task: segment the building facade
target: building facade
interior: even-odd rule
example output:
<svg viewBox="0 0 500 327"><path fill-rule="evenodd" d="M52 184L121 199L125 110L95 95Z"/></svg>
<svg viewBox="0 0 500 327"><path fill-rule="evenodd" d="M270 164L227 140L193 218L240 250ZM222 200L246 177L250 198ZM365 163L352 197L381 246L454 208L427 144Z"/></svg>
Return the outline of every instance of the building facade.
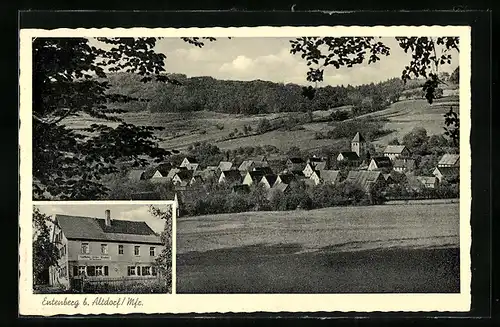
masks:
<svg viewBox="0 0 500 327"><path fill-rule="evenodd" d="M81 278L98 279L128 277L133 278L138 276L155 278L157 276L156 259L163 249L163 245L159 237L145 222L120 220L111 220L110 211L106 210L104 219L61 215L56 215L51 239L57 244L60 254L58 265L50 268L50 285L70 288L71 280L75 278Z"/></svg>

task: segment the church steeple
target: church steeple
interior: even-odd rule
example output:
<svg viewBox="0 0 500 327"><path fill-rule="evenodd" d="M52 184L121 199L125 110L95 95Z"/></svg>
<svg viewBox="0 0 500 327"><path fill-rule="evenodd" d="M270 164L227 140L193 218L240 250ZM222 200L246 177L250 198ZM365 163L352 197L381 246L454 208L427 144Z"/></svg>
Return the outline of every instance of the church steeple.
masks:
<svg viewBox="0 0 500 327"><path fill-rule="evenodd" d="M351 150L352 152L356 152L359 157L365 156L364 155L366 151L366 144L365 140L362 135L358 132L357 132L351 142Z"/></svg>

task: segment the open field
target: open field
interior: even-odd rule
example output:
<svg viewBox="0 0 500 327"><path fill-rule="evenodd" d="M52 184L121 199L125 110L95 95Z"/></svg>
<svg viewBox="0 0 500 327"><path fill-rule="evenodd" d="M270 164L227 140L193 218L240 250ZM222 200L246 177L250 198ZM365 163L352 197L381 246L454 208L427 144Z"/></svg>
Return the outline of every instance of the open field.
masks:
<svg viewBox="0 0 500 327"><path fill-rule="evenodd" d="M336 292L459 292L459 203L452 204L371 206L367 207L339 207L308 211L274 212L258 212L179 218L177 224L177 293L238 293L242 292L259 293L287 292L291 293Z"/></svg>
<svg viewBox="0 0 500 327"><path fill-rule="evenodd" d="M315 132L326 132L333 128L325 122L315 122L302 125L303 129L291 131L275 130L259 135L253 135L225 140L233 130L243 131L243 125L249 125L255 130L259 120L263 118L270 120L286 117L289 113L281 113L257 115L235 115L203 111L182 113L153 113L142 111L144 112L129 112L120 116L127 122L142 125L163 126L164 130L157 133L162 140L159 145L167 149L183 150L193 143L206 141L216 145L223 149L232 149L244 146L273 145L283 151L287 151L291 146L297 146L304 150L311 150L330 145L338 140L321 139L315 140ZM454 96L440 99L430 106L426 100L407 100L394 103L389 108L360 117L386 118L389 120L384 128L396 131L375 141L375 145L385 145L390 140L396 137L400 139L407 133L417 126L425 127L430 135L443 133L444 122L443 115L453 105L458 108L458 97ZM64 120L68 125L75 128L82 128L99 121L85 116ZM332 111L344 109L349 110L350 106L312 112L315 120L329 115ZM107 123L112 126L117 123Z"/></svg>

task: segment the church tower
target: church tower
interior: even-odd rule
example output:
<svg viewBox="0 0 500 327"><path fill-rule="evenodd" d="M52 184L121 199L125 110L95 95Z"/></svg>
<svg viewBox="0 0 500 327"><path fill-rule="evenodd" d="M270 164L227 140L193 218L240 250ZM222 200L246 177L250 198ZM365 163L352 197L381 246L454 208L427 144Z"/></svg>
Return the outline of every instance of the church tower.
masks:
<svg viewBox="0 0 500 327"><path fill-rule="evenodd" d="M360 158L364 156L366 152L366 144L365 140L362 135L358 132L357 132L351 142L351 150L352 152L356 152L357 154Z"/></svg>

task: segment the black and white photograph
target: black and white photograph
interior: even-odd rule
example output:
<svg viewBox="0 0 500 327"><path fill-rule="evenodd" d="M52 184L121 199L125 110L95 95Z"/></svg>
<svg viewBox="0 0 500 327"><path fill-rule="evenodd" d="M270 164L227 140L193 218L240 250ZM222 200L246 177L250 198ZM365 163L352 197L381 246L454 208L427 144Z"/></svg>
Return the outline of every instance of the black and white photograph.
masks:
<svg viewBox="0 0 500 327"><path fill-rule="evenodd" d="M164 32L145 29L128 35L123 31L30 34L31 88L31 146L32 178L28 181L33 208L33 293L181 293L175 310L189 313L190 295L357 295L469 295L469 204L470 170L468 86L470 40L464 30L419 28L361 30L358 37L349 27L330 30L270 29L269 33L233 30L206 29ZM216 302L215 298L199 304L218 312L239 301ZM160 208L143 203L176 203ZM251 308L263 312L256 297ZM393 303L411 303L410 297Z"/></svg>
<svg viewBox="0 0 500 327"><path fill-rule="evenodd" d="M157 204L152 205L124 204L68 204L59 202L58 204L35 205L33 209L33 286L35 294L112 294L124 293L129 294L172 293L172 206Z"/></svg>

